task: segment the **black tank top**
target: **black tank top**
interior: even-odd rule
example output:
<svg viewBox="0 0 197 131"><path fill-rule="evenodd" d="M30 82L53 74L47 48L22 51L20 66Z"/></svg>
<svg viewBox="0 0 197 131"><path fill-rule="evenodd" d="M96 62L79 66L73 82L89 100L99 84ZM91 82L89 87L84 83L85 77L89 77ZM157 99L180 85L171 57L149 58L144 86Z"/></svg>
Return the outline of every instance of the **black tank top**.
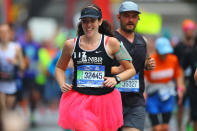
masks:
<svg viewBox="0 0 197 131"><path fill-rule="evenodd" d="M122 41L125 47L131 56L133 60L132 62L134 66L136 71L136 76L138 73L139 77L139 93L127 92L121 92L122 97L122 101L124 105L135 106L144 106L145 104L144 98L143 95L144 90L145 86L144 79L144 71L145 61L147 53L146 47L146 43L141 35L137 33L135 33L135 35L133 43L129 42L126 38L119 33L120 32L115 31L114 33L114 37L118 39L120 41ZM114 61L114 65L118 65L120 64L116 61Z"/></svg>
<svg viewBox="0 0 197 131"><path fill-rule="evenodd" d="M114 88L111 88L103 87L103 83L104 81L103 77L105 76L110 77L112 76L111 71L113 60L107 53L105 47L104 39L104 35L102 35L102 38L100 43L98 47L94 50L84 50L80 48L80 37L77 38L74 50L72 56L73 61L74 65L74 78L72 83L73 85L73 90L75 90L81 93L89 95L101 95L106 94L112 92Z"/></svg>

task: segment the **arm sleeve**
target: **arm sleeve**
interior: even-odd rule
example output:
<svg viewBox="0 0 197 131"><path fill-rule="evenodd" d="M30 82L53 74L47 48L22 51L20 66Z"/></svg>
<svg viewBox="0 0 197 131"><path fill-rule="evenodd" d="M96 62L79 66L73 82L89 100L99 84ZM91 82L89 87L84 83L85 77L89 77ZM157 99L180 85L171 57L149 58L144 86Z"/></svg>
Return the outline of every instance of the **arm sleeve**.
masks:
<svg viewBox="0 0 197 131"><path fill-rule="evenodd" d="M125 60L132 61L132 57L130 56L128 52L124 46L122 42L120 44L120 49L119 50L115 55L117 61L121 61Z"/></svg>

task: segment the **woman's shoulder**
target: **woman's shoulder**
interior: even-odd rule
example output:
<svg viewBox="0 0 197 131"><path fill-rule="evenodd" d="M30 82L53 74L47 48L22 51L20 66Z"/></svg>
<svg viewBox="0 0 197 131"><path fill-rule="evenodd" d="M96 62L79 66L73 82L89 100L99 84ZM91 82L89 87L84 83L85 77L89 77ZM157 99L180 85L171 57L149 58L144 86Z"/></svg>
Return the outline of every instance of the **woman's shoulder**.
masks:
<svg viewBox="0 0 197 131"><path fill-rule="evenodd" d="M120 43L116 38L107 36L110 38L108 38L108 42L105 44L107 44L107 48L109 51L110 52L112 53L110 54L115 54L117 51L118 53L118 51L120 48Z"/></svg>
<svg viewBox="0 0 197 131"><path fill-rule="evenodd" d="M63 50L69 52L67 53L72 54L73 50L75 46L75 39L73 38L71 39L69 39L65 41L63 48Z"/></svg>
<svg viewBox="0 0 197 131"><path fill-rule="evenodd" d="M71 38L73 39L69 39L65 41L64 46L65 47L69 48L73 48L75 44L75 40L76 42L75 38Z"/></svg>

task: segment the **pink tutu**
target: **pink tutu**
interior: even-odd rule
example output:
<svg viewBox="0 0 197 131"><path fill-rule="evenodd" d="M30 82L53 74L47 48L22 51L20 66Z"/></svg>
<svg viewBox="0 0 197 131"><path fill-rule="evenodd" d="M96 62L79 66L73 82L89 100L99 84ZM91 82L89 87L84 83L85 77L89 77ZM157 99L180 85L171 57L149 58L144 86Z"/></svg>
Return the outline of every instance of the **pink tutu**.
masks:
<svg viewBox="0 0 197 131"><path fill-rule="evenodd" d="M76 91L72 90L68 92L63 94L60 101L59 110L59 118L58 123L62 128L66 129L70 129L80 131L117 131L117 129L123 125L122 105L120 93L117 89L114 89L114 91L108 94L102 95L88 95L82 94Z"/></svg>

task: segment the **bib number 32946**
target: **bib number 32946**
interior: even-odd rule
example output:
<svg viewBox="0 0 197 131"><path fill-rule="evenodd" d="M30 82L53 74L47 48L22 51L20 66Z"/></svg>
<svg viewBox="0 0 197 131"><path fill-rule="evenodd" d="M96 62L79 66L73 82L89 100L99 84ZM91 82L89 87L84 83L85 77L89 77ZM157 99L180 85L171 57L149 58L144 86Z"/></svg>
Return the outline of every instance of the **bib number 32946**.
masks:
<svg viewBox="0 0 197 131"><path fill-rule="evenodd" d="M121 92L139 92L139 74L136 74L136 75L128 80L120 82L117 86L116 84L116 88Z"/></svg>

